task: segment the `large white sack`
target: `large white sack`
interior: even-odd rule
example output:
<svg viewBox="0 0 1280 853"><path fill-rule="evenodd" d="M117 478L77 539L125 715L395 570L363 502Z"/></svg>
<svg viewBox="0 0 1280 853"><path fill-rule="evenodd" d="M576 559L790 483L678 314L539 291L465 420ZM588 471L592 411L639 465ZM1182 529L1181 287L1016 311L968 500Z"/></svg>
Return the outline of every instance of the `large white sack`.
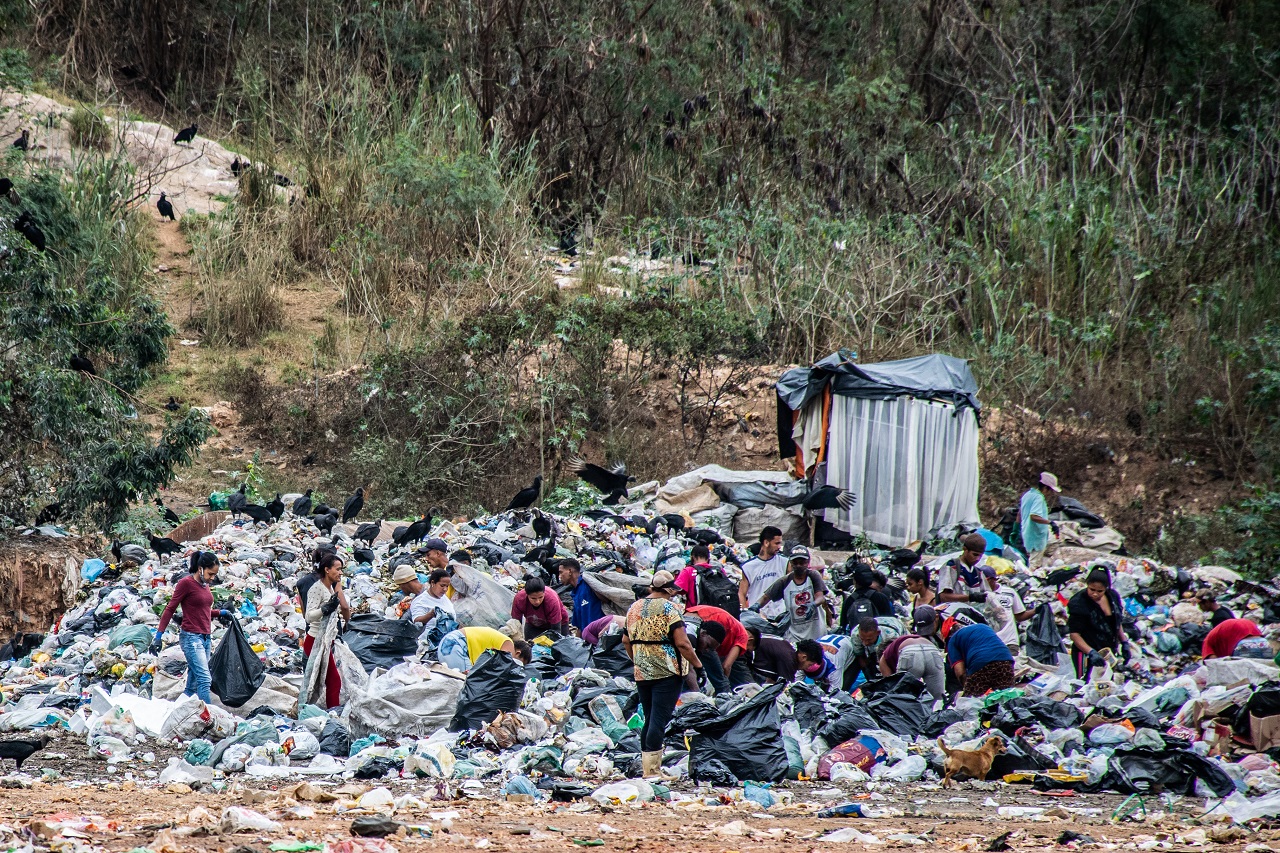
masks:
<svg viewBox="0 0 1280 853"><path fill-rule="evenodd" d="M353 691L347 695L343 718L353 740L376 732L390 739L409 736L427 737L449 724L454 715L459 697L465 682L465 677L449 675L417 663L404 663L370 679L361 691Z"/></svg>

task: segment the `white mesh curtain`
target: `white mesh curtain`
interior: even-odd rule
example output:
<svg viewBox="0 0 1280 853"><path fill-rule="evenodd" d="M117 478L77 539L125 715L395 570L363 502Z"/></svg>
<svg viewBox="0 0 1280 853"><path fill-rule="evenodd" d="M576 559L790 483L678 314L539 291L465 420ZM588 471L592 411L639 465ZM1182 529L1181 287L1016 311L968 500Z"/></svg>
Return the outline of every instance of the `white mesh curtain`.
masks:
<svg viewBox="0 0 1280 853"><path fill-rule="evenodd" d="M862 533L877 543L895 548L926 537L934 527L960 522L978 522L978 427L972 410L957 411L952 404L926 401L904 396L893 400L869 400L836 395L833 399L827 455L827 483L852 490L859 498L851 512L825 510L825 520L850 533Z"/></svg>

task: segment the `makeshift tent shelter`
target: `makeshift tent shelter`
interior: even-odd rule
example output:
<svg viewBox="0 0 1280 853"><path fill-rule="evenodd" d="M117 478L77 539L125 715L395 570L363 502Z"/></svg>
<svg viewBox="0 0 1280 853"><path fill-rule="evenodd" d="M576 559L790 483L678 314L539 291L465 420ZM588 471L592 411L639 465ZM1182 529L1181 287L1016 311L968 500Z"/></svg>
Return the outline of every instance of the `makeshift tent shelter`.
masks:
<svg viewBox="0 0 1280 853"><path fill-rule="evenodd" d="M795 458L799 477L817 473L817 480L853 491L859 498L852 510L825 510L825 520L849 534L861 533L879 544L896 546L928 537L934 529L954 523L978 523L978 413L977 384L965 360L938 354L875 364L855 364L853 354L842 350L807 368L788 370L777 383L779 448L783 458Z"/></svg>

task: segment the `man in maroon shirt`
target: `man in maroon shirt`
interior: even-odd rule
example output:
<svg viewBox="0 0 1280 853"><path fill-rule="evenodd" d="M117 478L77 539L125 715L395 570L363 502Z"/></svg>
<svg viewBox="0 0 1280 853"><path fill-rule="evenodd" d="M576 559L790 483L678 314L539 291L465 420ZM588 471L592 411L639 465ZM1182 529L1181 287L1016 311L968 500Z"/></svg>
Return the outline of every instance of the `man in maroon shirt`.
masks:
<svg viewBox="0 0 1280 853"><path fill-rule="evenodd" d="M569 635L570 621L569 615L558 596L546 594L545 584L540 578L534 577L526 581L525 587L515 595L511 609L511 618L523 621L525 639L532 639L549 630L555 630L565 635Z"/></svg>

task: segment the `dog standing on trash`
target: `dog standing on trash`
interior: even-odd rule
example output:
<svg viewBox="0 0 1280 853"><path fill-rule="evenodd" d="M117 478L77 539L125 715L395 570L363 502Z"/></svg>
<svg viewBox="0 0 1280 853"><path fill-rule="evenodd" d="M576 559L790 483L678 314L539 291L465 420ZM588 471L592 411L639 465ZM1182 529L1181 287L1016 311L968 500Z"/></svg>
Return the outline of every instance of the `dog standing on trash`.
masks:
<svg viewBox="0 0 1280 853"><path fill-rule="evenodd" d="M978 750L962 750L948 747L940 737L937 742L945 755L943 787L953 786L956 784L952 777L962 771L972 778L985 781L996 756L1007 751L1004 741L998 737L992 736L986 740Z"/></svg>

